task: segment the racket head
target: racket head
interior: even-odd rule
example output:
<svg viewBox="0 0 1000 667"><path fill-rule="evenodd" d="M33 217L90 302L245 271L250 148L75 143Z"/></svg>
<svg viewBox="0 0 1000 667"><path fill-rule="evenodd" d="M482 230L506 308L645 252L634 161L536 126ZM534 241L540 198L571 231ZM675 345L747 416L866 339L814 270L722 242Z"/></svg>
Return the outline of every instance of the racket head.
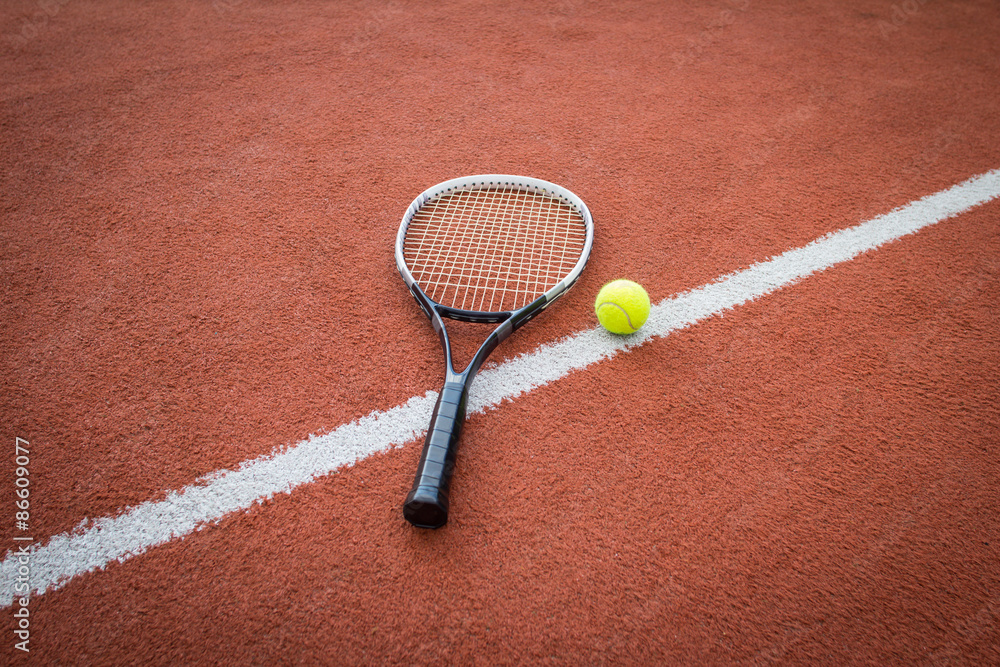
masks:
<svg viewBox="0 0 1000 667"><path fill-rule="evenodd" d="M431 187L414 199L404 215L396 239L395 254L398 271L423 308L425 299L440 315L465 321L498 322L530 307L535 313L566 292L575 283L586 264L593 244L594 226L590 211L579 197L561 186L531 177L489 174L456 178Z"/></svg>

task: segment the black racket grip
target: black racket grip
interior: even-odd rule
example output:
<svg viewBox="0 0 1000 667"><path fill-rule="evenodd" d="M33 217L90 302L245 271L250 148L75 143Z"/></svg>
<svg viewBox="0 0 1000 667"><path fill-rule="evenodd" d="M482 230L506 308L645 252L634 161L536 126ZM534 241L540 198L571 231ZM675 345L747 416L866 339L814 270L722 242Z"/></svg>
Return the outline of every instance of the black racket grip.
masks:
<svg viewBox="0 0 1000 667"><path fill-rule="evenodd" d="M467 395L466 384L448 382L441 391L428 430L413 486L404 503L403 515L412 525L423 528L439 528L447 522L449 504L449 486L455 462L459 438L465 418Z"/></svg>

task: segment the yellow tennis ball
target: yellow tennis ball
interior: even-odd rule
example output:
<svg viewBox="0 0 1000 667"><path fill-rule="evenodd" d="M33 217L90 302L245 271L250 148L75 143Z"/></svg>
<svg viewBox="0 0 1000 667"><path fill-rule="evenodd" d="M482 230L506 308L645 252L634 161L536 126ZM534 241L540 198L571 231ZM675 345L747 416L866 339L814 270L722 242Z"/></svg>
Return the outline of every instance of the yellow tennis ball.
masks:
<svg viewBox="0 0 1000 667"><path fill-rule="evenodd" d="M602 326L609 331L616 334L629 334L635 332L647 321L651 306L649 296L642 286L630 280L615 280L604 285L598 294L595 303L595 312Z"/></svg>

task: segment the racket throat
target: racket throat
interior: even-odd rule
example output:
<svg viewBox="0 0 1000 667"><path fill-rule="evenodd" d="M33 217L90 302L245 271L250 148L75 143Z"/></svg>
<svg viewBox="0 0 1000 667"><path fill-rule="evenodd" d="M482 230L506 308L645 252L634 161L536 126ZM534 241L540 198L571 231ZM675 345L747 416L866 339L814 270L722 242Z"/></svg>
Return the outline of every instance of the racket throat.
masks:
<svg viewBox="0 0 1000 667"><path fill-rule="evenodd" d="M482 323L459 322L458 327L469 327L458 331L459 352L463 355L461 360L466 362L461 370L456 371L456 355L451 340L442 320L436 312L432 322L439 336L445 358L446 374L446 383L462 382L470 385L482 365L499 344L509 336L513 329L511 318L506 319L500 326L493 330L489 336L470 357L468 351L469 346L463 338L468 338L471 331L482 328Z"/></svg>

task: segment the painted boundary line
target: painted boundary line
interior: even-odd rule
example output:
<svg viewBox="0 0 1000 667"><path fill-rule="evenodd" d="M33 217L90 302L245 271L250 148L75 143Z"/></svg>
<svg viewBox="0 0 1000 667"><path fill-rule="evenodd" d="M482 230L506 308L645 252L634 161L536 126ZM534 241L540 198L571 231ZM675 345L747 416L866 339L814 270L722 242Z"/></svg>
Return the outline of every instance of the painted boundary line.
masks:
<svg viewBox="0 0 1000 667"><path fill-rule="evenodd" d="M397 447L420 437L429 421L437 394L430 392L384 412L376 412L320 436L313 436L280 452L242 463L238 469L217 471L157 501L144 502L116 516L83 521L75 530L52 537L47 544L31 545L31 596L64 586L75 577L142 554L149 549L219 522L223 517L347 467L378 452ZM996 169L850 228L831 233L797 248L656 304L643 330L626 337L612 336L599 327L576 334L481 372L473 384L469 412L482 412L595 363L768 294L863 253L1000 197L1000 169ZM0 607L11 607L18 560L9 550L0 566L0 579L9 583L0 590Z"/></svg>

